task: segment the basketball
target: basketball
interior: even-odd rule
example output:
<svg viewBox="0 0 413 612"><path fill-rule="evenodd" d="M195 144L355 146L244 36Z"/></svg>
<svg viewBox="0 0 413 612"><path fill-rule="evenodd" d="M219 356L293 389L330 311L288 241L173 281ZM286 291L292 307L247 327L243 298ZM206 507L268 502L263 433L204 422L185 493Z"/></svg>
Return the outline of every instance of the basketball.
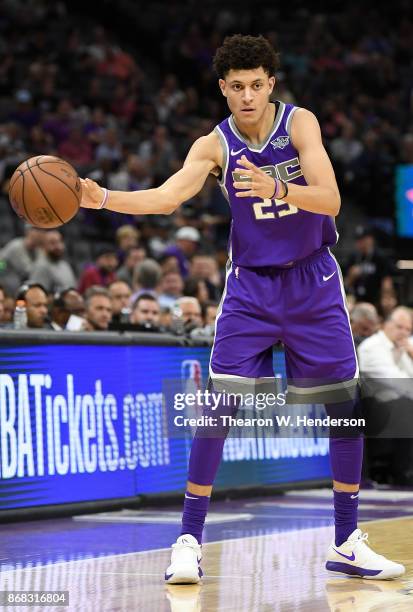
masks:
<svg viewBox="0 0 413 612"><path fill-rule="evenodd" d="M81 184L76 171L69 163L57 157L41 155L26 160L19 165L10 180L9 193L10 202L13 209L19 217L24 218L27 222L36 227L45 229L56 228L70 221L76 214L79 208L82 194Z"/></svg>

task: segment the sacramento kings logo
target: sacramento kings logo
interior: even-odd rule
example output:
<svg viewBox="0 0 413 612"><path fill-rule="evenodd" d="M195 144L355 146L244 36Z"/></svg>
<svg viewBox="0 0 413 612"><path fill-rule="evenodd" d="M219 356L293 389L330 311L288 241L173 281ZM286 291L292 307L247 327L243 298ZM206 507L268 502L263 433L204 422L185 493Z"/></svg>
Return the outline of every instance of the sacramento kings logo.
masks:
<svg viewBox="0 0 413 612"><path fill-rule="evenodd" d="M276 140L271 141L272 146L276 149L284 149L289 143L289 136L280 136L275 139Z"/></svg>

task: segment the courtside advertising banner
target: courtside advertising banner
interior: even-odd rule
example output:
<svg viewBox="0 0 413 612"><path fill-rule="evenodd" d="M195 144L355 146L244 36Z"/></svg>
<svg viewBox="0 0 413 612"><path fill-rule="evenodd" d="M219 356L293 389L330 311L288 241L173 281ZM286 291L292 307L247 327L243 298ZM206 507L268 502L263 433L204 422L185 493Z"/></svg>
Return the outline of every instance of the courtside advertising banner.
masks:
<svg viewBox="0 0 413 612"><path fill-rule="evenodd" d="M115 345L37 345L22 346L3 345L0 349L0 492L2 509L130 497L137 495L184 491L188 458L194 429L190 427L180 428L181 435L174 435L170 424L183 419L183 412L165 401L165 381L174 381L174 386L180 393L189 394L206 387L211 349L206 347ZM225 444L223 460L216 481L217 488L285 483L329 478L328 437L317 437L310 428L303 437L275 438L268 436L229 437ZM282 379L285 370L283 352L274 352L274 371Z"/></svg>

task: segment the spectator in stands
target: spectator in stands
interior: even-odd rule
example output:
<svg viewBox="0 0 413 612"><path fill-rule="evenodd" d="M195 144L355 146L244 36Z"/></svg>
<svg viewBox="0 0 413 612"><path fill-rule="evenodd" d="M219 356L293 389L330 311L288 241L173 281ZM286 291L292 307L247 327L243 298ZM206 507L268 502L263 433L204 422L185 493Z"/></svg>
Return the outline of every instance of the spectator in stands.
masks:
<svg viewBox="0 0 413 612"><path fill-rule="evenodd" d="M74 272L71 265L64 257L65 251L65 246L62 235L58 230L51 230L46 232L44 239L44 254L33 267L29 277L30 281L40 283L48 293L52 293L63 290L76 285L76 280Z"/></svg>
<svg viewBox="0 0 413 612"><path fill-rule="evenodd" d="M350 314L350 321L355 345L358 346L362 341L376 333L379 328L379 319L377 311L374 305L367 302L359 302L354 305Z"/></svg>
<svg viewBox="0 0 413 612"><path fill-rule="evenodd" d="M189 297L185 296L178 299L175 304L172 311L173 315L173 324L172 326L175 332L181 334L190 334L195 328L202 328L203 324L200 302L194 297Z"/></svg>
<svg viewBox="0 0 413 612"><path fill-rule="evenodd" d="M138 264L142 262L146 256L146 250L140 246L130 247L126 252L123 265L117 270L117 278L127 283L131 288L133 285L133 279L134 271Z"/></svg>
<svg viewBox="0 0 413 612"><path fill-rule="evenodd" d="M19 289L17 293L16 299L22 299L26 302L27 322L27 327L31 329L53 329L48 321L48 296L44 287L38 283L33 282L22 285Z"/></svg>
<svg viewBox="0 0 413 612"><path fill-rule="evenodd" d="M39 260L42 254L43 241L45 232L26 224L23 237L18 237L13 239L4 246L0 251L0 261L5 262L6 266L8 290L14 292L23 282L29 278L32 268Z"/></svg>
<svg viewBox="0 0 413 612"><path fill-rule="evenodd" d="M161 308L171 308L175 303L177 299L183 295L183 289L184 285L183 280L179 272L170 271L162 275L159 291L160 291L159 302Z"/></svg>
<svg viewBox="0 0 413 612"><path fill-rule="evenodd" d="M109 189L122 190L134 190L149 189L153 183L153 178L147 163L143 161L136 155L130 154L127 159L125 165L121 167L119 171L112 173L109 184Z"/></svg>
<svg viewBox="0 0 413 612"><path fill-rule="evenodd" d="M110 160L111 165L118 165L122 160L122 148L119 140L119 136L116 129L112 128L107 128L101 135L100 143L98 145L95 150L95 159L98 161L103 160Z"/></svg>
<svg viewBox="0 0 413 612"><path fill-rule="evenodd" d="M160 325L161 329L168 332L171 331L172 326L173 322L172 308L166 307L162 307L160 313Z"/></svg>
<svg viewBox="0 0 413 612"><path fill-rule="evenodd" d="M386 462L386 469L393 484L413 486L413 442L412 437L413 427L412 410L413 388L413 344L410 339L413 327L412 310L398 306L384 323L382 330L374 334L361 343L358 350L360 372L364 381L364 400L367 429L366 436L381 435L384 439L368 441L372 471L378 462Z"/></svg>
<svg viewBox="0 0 413 612"><path fill-rule="evenodd" d="M160 314L161 310L157 298L153 295L149 293L141 293L134 302L130 318L130 322L136 326L139 331L159 331L160 323Z"/></svg>
<svg viewBox="0 0 413 612"><path fill-rule="evenodd" d="M190 337L194 339L209 339L211 342L215 334L215 323L217 312L218 307L216 303L210 301L205 303L201 305L202 311L203 326L195 328L190 334Z"/></svg>
<svg viewBox="0 0 413 612"><path fill-rule="evenodd" d="M363 372L376 379L392 379L397 383L397 379L408 378L413 378L413 344L409 339L412 333L412 313L410 309L400 306L395 309L384 323L382 329L371 336L360 345L358 350L360 363Z"/></svg>
<svg viewBox="0 0 413 612"><path fill-rule="evenodd" d="M215 324L218 311L218 305L214 302L208 302L203 305L203 318L205 326L212 326L215 330Z"/></svg>
<svg viewBox="0 0 413 612"><path fill-rule="evenodd" d="M113 282L117 279L116 270L118 263L118 258L115 248L109 245L100 248L95 259L95 263L87 267L81 275L79 282L79 292L83 294L89 287L96 286L108 287Z"/></svg>
<svg viewBox="0 0 413 612"><path fill-rule="evenodd" d="M159 260L162 270L162 275L171 272L176 272L180 275L180 268L178 260L175 256L171 255L172 256L166 255L162 255Z"/></svg>
<svg viewBox="0 0 413 612"><path fill-rule="evenodd" d="M80 329L81 318L84 317L85 311L85 303L83 298L77 290L72 287L61 292L56 293L53 297L51 309L51 325L54 330L61 331L72 327L68 322L72 319L76 318L79 322L78 328Z"/></svg>
<svg viewBox="0 0 413 612"><path fill-rule="evenodd" d="M130 286L122 280L115 280L108 287L109 296L111 300L112 308L112 323L125 323L129 320L130 312L131 312L130 303L132 292Z"/></svg>
<svg viewBox="0 0 413 612"><path fill-rule="evenodd" d="M126 255L130 249L135 247L138 248L139 232L134 226L126 224L119 227L116 231L116 242L118 250L118 256L120 261L123 262Z"/></svg>
<svg viewBox="0 0 413 612"><path fill-rule="evenodd" d="M91 145L85 136L81 127L79 126L73 126L70 130L67 138L59 145L58 152L61 157L77 168L82 169L86 169L91 163L93 158Z"/></svg>
<svg viewBox="0 0 413 612"><path fill-rule="evenodd" d="M345 285L348 292L353 293L358 301L363 301L376 304L379 300L380 294L383 287L392 288L393 286L392 282L393 266L390 265L388 258L385 257L376 249L375 238L371 229L359 227L356 232L355 251L350 257L345 266Z"/></svg>
<svg viewBox="0 0 413 612"><path fill-rule="evenodd" d="M134 302L140 293L151 293L155 295L162 276L160 265L153 259L147 258L136 266L134 271L133 284L134 293L132 297L132 302Z"/></svg>
<svg viewBox="0 0 413 612"><path fill-rule="evenodd" d="M398 300L396 292L393 288L383 288L381 292L380 298L378 306L378 311L383 320L387 319L398 305Z"/></svg>
<svg viewBox="0 0 413 612"><path fill-rule="evenodd" d="M5 324L12 323L15 307L15 300L12 296L6 295L3 305L3 316L2 323Z"/></svg>
<svg viewBox="0 0 413 612"><path fill-rule="evenodd" d="M187 278L185 282L183 291L184 295L189 297L193 297L197 299L201 305L209 301L210 300L208 288L205 280L193 276Z"/></svg>
<svg viewBox="0 0 413 612"><path fill-rule="evenodd" d="M333 160L340 163L343 167L345 169L360 155L363 149L363 146L360 140L355 137L355 127L353 123L349 121L345 121L342 127L341 134L339 137L335 138L331 141L330 149Z"/></svg>
<svg viewBox="0 0 413 612"><path fill-rule="evenodd" d="M108 330L112 315L112 306L108 291L106 288L98 286L92 286L87 291L85 295L85 304L86 308L85 315L86 323L85 321L84 331L104 331Z"/></svg>
<svg viewBox="0 0 413 612"><path fill-rule="evenodd" d="M168 136L168 129L163 125L157 125L149 140L143 141L139 148L138 153L140 158L150 163L152 169L158 181L162 182L168 178L173 170L173 162L176 157L176 153L173 145Z"/></svg>
<svg viewBox="0 0 413 612"><path fill-rule="evenodd" d="M179 228L175 235L175 243L166 248L163 255L166 256L174 256L178 260L181 274L184 279L189 275L189 260L194 254L200 242L200 236L199 232L196 228L189 226Z"/></svg>
<svg viewBox="0 0 413 612"><path fill-rule="evenodd" d="M211 255L205 254L195 254L191 261L190 272L192 277L199 278L205 282L210 300L216 301L220 299L222 286L220 272L216 260Z"/></svg>

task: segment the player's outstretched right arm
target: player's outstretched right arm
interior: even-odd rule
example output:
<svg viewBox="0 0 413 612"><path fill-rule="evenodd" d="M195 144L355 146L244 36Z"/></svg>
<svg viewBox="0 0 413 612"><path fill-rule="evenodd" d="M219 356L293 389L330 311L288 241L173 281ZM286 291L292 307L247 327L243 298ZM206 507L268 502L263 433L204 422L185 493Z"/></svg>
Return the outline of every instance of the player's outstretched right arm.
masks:
<svg viewBox="0 0 413 612"><path fill-rule="evenodd" d="M104 207L113 211L130 214L171 214L185 201L196 195L202 188L209 174L216 168L222 166L222 150L217 135L213 132L208 135L202 137L195 141L190 150L182 168L159 187L152 189L128 192L111 190L107 192L107 197ZM105 197L105 190L92 180L88 179L82 180L82 198L81 207L99 209Z"/></svg>

